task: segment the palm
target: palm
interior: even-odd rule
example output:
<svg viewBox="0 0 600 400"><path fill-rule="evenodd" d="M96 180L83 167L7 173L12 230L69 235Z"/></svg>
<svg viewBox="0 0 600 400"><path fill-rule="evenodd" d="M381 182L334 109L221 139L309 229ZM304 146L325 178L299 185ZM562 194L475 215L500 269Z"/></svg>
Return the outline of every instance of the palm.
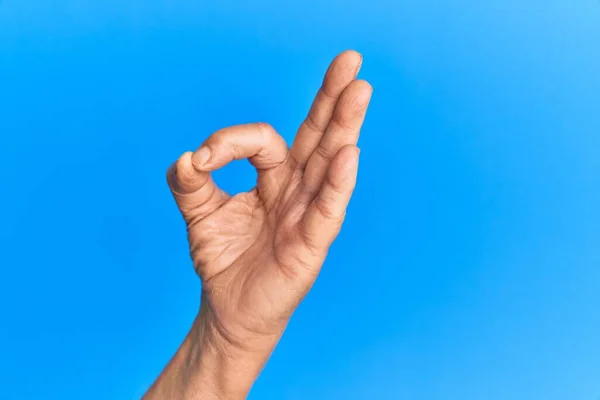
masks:
<svg viewBox="0 0 600 400"><path fill-rule="evenodd" d="M278 334L283 329L293 311L316 279L329 247L340 229L355 181L358 153L355 146L370 96L370 87L366 82L355 80L361 58L354 52L346 52L336 58L328 72L307 119L300 129L291 150L274 130L266 124L255 124L228 128L213 134L197 152L184 154L170 171L169 183L187 224L191 255L196 269L203 282L203 304L230 339L243 342L246 333ZM209 172L233 160L247 158L258 170L258 183L253 190L230 197L219 189L210 178Z"/></svg>

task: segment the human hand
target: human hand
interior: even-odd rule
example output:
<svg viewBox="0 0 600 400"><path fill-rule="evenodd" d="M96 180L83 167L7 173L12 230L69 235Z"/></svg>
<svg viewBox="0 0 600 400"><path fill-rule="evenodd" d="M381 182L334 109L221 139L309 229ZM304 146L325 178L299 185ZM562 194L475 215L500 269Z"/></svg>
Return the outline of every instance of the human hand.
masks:
<svg viewBox="0 0 600 400"><path fill-rule="evenodd" d="M341 54L332 62L306 119L302 124L290 150L282 137L268 124L260 123L225 128L213 134L194 152L185 152L169 170L168 182L187 225L191 256L196 270L202 281L202 302L197 324L210 343L211 352L233 361L229 368L238 369L237 377L251 385L279 339L293 312L312 286L319 273L330 246L340 230L356 181L359 151L356 145L373 89L365 80L355 80L363 59L357 52L348 51ZM258 171L256 187L248 192L230 196L218 188L209 173L233 161L246 158ZM250 390L244 386L239 393Z"/></svg>

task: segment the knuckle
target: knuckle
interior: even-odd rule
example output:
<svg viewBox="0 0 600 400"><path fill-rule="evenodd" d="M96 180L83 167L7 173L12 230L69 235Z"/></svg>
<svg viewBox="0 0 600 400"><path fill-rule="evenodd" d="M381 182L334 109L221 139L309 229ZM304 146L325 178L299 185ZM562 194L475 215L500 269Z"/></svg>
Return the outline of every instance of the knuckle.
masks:
<svg viewBox="0 0 600 400"><path fill-rule="evenodd" d="M270 137L271 136L276 135L276 132L274 128L271 124L264 122L258 122L254 124L264 139L266 139Z"/></svg>
<svg viewBox="0 0 600 400"><path fill-rule="evenodd" d="M303 223L300 230L301 237L306 248L313 257L318 257L320 251L319 249L323 247L322 239L320 239L318 235L309 231Z"/></svg>
<svg viewBox="0 0 600 400"><path fill-rule="evenodd" d="M345 188L348 178L343 178L338 181L331 179L331 173L328 173L326 177L326 183L330 193L322 193L321 195L327 202L332 203L335 201L335 197L343 196L346 192Z"/></svg>
<svg viewBox="0 0 600 400"><path fill-rule="evenodd" d="M319 213L325 218L332 221L337 221L343 219L343 214L340 215L338 212L337 213L332 205L334 200L330 198L324 198L322 194L319 194L315 199L314 204Z"/></svg>
<svg viewBox="0 0 600 400"><path fill-rule="evenodd" d="M321 132L322 128L317 122L314 115L311 113L309 113L306 118L304 122L305 126L310 130L316 132Z"/></svg>
<svg viewBox="0 0 600 400"><path fill-rule="evenodd" d="M358 98L354 98L352 104L352 106L349 112L349 115L352 119L356 119L363 116L364 115L366 111L368 106L363 102L361 102Z"/></svg>
<svg viewBox="0 0 600 400"><path fill-rule="evenodd" d="M330 161L333 157L334 155L331 150L321 144L319 144L319 146L315 149L315 153L317 154L322 158L327 161Z"/></svg>
<svg viewBox="0 0 600 400"><path fill-rule="evenodd" d="M340 112L335 114L331 122L333 124L341 131L354 131L358 128L351 122L355 117L356 110L351 110L347 111Z"/></svg>
<svg viewBox="0 0 600 400"><path fill-rule="evenodd" d="M337 100L339 95L335 95L337 94L325 83L326 84L323 84L320 90L321 95L326 98L330 100Z"/></svg>
<svg viewBox="0 0 600 400"><path fill-rule="evenodd" d="M212 150L220 148L227 146L227 145L230 140L228 140L227 136L224 134L217 133L209 138L205 143L204 146Z"/></svg>

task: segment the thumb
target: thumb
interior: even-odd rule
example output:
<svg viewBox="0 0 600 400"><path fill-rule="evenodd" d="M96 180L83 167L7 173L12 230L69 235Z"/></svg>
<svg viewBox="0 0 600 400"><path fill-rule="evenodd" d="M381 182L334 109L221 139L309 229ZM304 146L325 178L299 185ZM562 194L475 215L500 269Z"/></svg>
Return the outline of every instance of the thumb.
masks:
<svg viewBox="0 0 600 400"><path fill-rule="evenodd" d="M229 196L217 187L209 172L199 171L193 167L192 162L193 152L185 152L169 169L167 175L167 180L172 193L183 216L188 225L207 216L218 208L226 201Z"/></svg>

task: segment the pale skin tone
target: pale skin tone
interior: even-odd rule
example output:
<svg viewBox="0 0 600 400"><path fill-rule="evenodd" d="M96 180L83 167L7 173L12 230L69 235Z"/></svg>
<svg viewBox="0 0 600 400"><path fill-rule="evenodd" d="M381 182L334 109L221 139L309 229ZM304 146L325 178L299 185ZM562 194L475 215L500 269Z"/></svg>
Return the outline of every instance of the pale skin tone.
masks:
<svg viewBox="0 0 600 400"><path fill-rule="evenodd" d="M346 51L335 58L328 70L307 117L300 127L291 148L269 124L258 123L225 128L214 133L194 152L185 152L168 171L168 183L187 225L190 251L194 266L202 282L202 294L200 310L187 337L173 358L143 399L245 399L281 336L292 314L316 280L330 247L340 230L356 183L359 154L357 142L373 89L367 82L356 78L363 58L355 51ZM237 159L248 159L258 172L256 187L248 192L231 196L220 190L209 173Z"/></svg>

